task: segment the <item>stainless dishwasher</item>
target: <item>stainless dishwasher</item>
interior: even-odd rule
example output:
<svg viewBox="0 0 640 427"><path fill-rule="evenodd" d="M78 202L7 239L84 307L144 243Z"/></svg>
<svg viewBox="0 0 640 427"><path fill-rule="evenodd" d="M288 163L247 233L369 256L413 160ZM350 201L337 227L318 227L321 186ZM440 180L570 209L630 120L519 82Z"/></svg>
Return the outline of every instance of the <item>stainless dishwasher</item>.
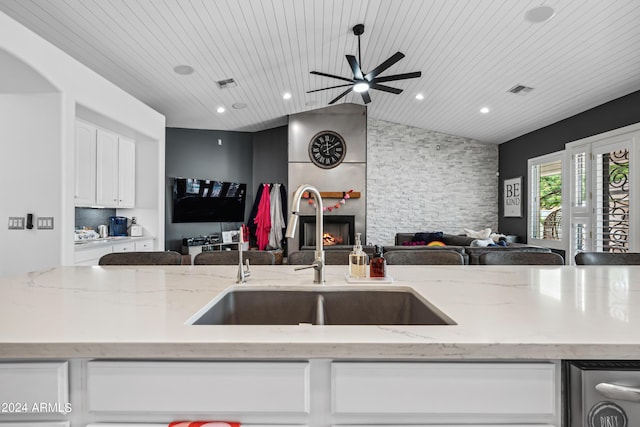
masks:
<svg viewBox="0 0 640 427"><path fill-rule="evenodd" d="M633 427L640 426L640 361L566 361L564 365L565 387L565 408L564 425L568 427Z"/></svg>

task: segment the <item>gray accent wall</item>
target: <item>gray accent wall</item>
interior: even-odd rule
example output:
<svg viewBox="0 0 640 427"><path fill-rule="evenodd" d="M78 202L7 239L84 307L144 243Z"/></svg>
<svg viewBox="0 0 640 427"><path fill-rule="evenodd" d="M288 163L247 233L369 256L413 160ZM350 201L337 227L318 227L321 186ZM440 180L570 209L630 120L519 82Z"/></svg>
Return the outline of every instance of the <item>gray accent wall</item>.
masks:
<svg viewBox="0 0 640 427"><path fill-rule="evenodd" d="M260 183L279 183L287 185L288 181L287 158L288 160L288 130L287 126L283 126L255 133L253 136L253 188L257 189Z"/></svg>
<svg viewBox="0 0 640 427"><path fill-rule="evenodd" d="M171 209L172 205L172 177L186 177L247 183L247 196L245 208L245 222L247 221L254 202L258 185L263 182L278 182L286 184L288 180L287 176L287 127L285 126L254 133L174 128L166 128L166 202L165 245L166 249L181 251L182 238L199 236L239 228L241 223L230 222L186 223L172 223ZM219 146L218 138L223 143Z"/></svg>
<svg viewBox="0 0 640 427"><path fill-rule="evenodd" d="M463 233L465 228L476 230L488 227L497 230L498 221L497 192L498 147L469 139L370 118L368 122L367 161L367 242L371 244L393 245L396 232L442 231L453 234Z"/></svg>
<svg viewBox="0 0 640 427"><path fill-rule="evenodd" d="M192 223L172 223L172 178L178 177L208 179L243 183L247 184L247 198L245 208L245 220L248 216L254 199L253 176L253 133L173 128L166 128L166 158L165 167L166 175L165 245L165 249L180 251L183 238L210 234L239 228L241 223L224 223L214 222ZM222 145L218 144L218 139L222 140Z"/></svg>
<svg viewBox="0 0 640 427"><path fill-rule="evenodd" d="M527 160L533 158L565 149L565 144L574 141L640 122L640 90L599 106L514 139L499 145L499 171L500 175L499 196L502 201L502 184L504 179L523 176L523 189L528 188L527 177ZM528 194L524 190L523 195L524 216L517 218L503 217L503 205L499 204L499 225L501 232L520 236L525 242L527 237L527 212Z"/></svg>

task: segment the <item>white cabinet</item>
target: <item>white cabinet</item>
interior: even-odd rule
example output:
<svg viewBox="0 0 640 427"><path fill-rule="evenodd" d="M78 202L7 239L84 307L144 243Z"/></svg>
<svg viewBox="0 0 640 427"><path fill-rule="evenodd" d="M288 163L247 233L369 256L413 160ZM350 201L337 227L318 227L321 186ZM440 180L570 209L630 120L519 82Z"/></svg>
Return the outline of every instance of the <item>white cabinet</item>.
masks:
<svg viewBox="0 0 640 427"><path fill-rule="evenodd" d="M0 416L5 415L31 414L44 412L49 413L53 412L64 413L69 411L69 387L68 362L20 362L18 363L0 363L0 405Z"/></svg>
<svg viewBox="0 0 640 427"><path fill-rule="evenodd" d="M558 412L557 402L559 398L556 379L556 365L552 363L506 363L406 362L334 362L331 367L332 393L332 414L346 418L358 417L364 422L372 422L377 419L402 420L407 424L415 422L434 424L525 424L552 425L557 418ZM406 418L407 414L416 418Z"/></svg>
<svg viewBox="0 0 640 427"><path fill-rule="evenodd" d="M105 246L91 247L87 248L87 247L76 248L74 260L76 265L88 266L93 265L97 265L99 260L102 256L112 252L113 249L111 245L103 245Z"/></svg>
<svg viewBox="0 0 640 427"><path fill-rule="evenodd" d="M76 123L75 160L75 206L96 206L130 208L135 206L135 142L129 139L86 122L77 119Z"/></svg>
<svg viewBox="0 0 640 427"><path fill-rule="evenodd" d="M81 245L75 249L75 265L87 266L94 265L98 265L99 259L103 256L110 253L119 252L148 251L154 250L153 246L154 242L153 239L145 239L143 240L129 241L118 243L110 243L93 246L90 242L87 246Z"/></svg>
<svg viewBox="0 0 640 427"><path fill-rule="evenodd" d="M76 121L75 140L75 190L74 197L76 206L92 206L96 204L96 149L97 131L96 127L80 120Z"/></svg>
<svg viewBox="0 0 640 427"><path fill-rule="evenodd" d="M97 146L96 151L97 155L96 200L97 205L112 207L133 207L135 203L135 145L133 141L108 131L98 130L97 135Z"/></svg>
<svg viewBox="0 0 640 427"><path fill-rule="evenodd" d="M96 200L97 205L104 206L118 206L118 135L114 133L102 130L98 130L97 137L97 147L96 151L97 155Z"/></svg>
<svg viewBox="0 0 640 427"><path fill-rule="evenodd" d="M151 251L155 250L154 249L154 243L152 239L147 239L149 240L138 240L134 242L134 250L138 252Z"/></svg>
<svg viewBox="0 0 640 427"><path fill-rule="evenodd" d="M112 247L112 251L110 252L118 253L127 252L131 252L135 251L135 243L131 242L128 242L124 243L114 244Z"/></svg>
<svg viewBox="0 0 640 427"><path fill-rule="evenodd" d="M308 414L310 409L309 362L185 362L175 361L165 362L89 361L87 372L88 411L95 412L156 413L189 414L194 413L257 414Z"/></svg>
<svg viewBox="0 0 640 427"><path fill-rule="evenodd" d="M134 207L135 203L135 184L136 180L135 173L135 145L134 141L123 137L119 137L118 146L118 207Z"/></svg>

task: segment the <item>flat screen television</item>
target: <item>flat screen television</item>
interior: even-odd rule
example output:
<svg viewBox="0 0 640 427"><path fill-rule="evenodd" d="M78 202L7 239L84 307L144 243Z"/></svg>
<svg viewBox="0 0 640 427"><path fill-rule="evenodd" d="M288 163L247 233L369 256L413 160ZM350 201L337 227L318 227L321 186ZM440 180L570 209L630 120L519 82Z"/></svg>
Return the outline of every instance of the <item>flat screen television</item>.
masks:
<svg viewBox="0 0 640 427"><path fill-rule="evenodd" d="M205 179L185 178L173 178L173 197L172 223L197 222L244 222L246 191L246 184L230 182L225 182Z"/></svg>

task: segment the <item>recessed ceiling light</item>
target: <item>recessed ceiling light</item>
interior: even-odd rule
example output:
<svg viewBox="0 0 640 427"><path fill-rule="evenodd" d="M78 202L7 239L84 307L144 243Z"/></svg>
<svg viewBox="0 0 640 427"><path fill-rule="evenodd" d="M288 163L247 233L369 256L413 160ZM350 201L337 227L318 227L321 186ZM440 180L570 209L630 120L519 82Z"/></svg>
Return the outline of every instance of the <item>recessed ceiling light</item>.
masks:
<svg viewBox="0 0 640 427"><path fill-rule="evenodd" d="M286 100L290 99L292 98L292 94L288 92L285 92L283 95L283 99Z"/></svg>
<svg viewBox="0 0 640 427"><path fill-rule="evenodd" d="M525 13L525 20L531 23L540 23L545 22L551 19L555 15L555 11L552 7L548 6L540 6L532 8Z"/></svg>
<svg viewBox="0 0 640 427"><path fill-rule="evenodd" d="M480 111L482 114L486 114L490 111L488 107L482 107L480 110Z"/></svg>
<svg viewBox="0 0 640 427"><path fill-rule="evenodd" d="M227 110L223 107L221 106L217 108L217 112L219 113L223 113Z"/></svg>
<svg viewBox="0 0 640 427"><path fill-rule="evenodd" d="M421 93L417 93L419 94L416 94L415 98L418 100L422 100L424 99L424 95Z"/></svg>
<svg viewBox="0 0 640 427"><path fill-rule="evenodd" d="M237 103L232 104L232 108L237 109L242 109L247 108L247 105L248 104L239 102Z"/></svg>
<svg viewBox="0 0 640 427"><path fill-rule="evenodd" d="M194 72L194 68L188 65L178 65L174 67L174 72L181 75L189 75L193 73Z"/></svg>

